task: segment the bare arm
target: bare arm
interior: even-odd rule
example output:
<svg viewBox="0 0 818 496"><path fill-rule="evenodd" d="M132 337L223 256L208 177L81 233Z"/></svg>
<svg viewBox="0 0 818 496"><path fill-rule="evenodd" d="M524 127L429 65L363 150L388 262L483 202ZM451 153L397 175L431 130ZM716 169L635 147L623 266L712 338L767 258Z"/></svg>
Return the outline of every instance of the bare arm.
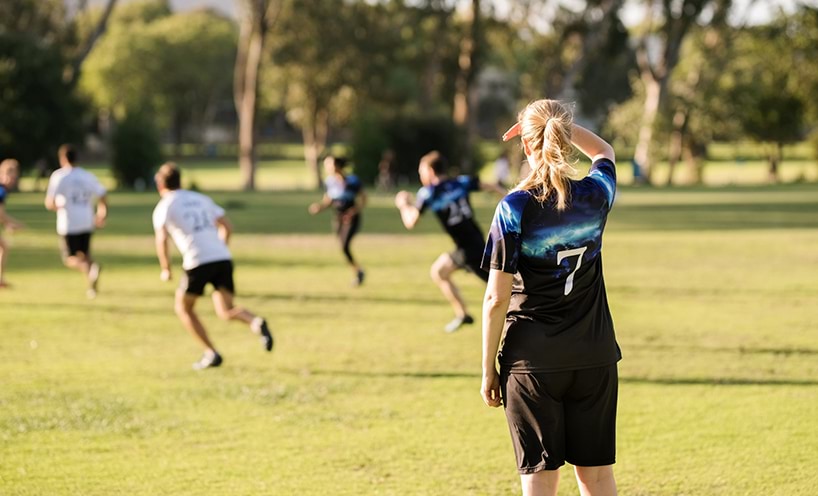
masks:
<svg viewBox="0 0 818 496"><path fill-rule="evenodd" d="M171 276L169 251L168 248L168 234L166 229L163 227L155 230L155 247L161 270L160 278L163 280L170 280Z"/></svg>
<svg viewBox="0 0 818 496"><path fill-rule="evenodd" d="M482 377L481 394L485 403L492 408L501 406L499 378L495 363L510 301L513 275L502 271L491 269L483 304L482 329Z"/></svg>
<svg viewBox="0 0 818 496"><path fill-rule="evenodd" d="M480 190L486 192L493 192L498 194L504 196L508 193L507 189L497 184L490 183L486 183L480 182Z"/></svg>
<svg viewBox="0 0 818 496"><path fill-rule="evenodd" d="M411 194L405 191L401 191L396 195L395 202L396 207L399 209L401 219L406 229L410 230L415 227L420 217L420 212L417 207L411 204Z"/></svg>
<svg viewBox="0 0 818 496"><path fill-rule="evenodd" d="M21 223L14 218L7 214L4 204L0 204L0 225L4 225L11 231L23 228L25 226Z"/></svg>
<svg viewBox="0 0 818 496"><path fill-rule="evenodd" d="M219 238L227 245L233 230L232 224L226 216L223 216L216 219L215 222L217 226Z"/></svg>
<svg viewBox="0 0 818 496"><path fill-rule="evenodd" d="M615 163L615 154L611 145L594 133L581 126L574 124L572 131L572 144L581 152L593 161L605 158Z"/></svg>
<svg viewBox="0 0 818 496"><path fill-rule="evenodd" d="M308 208L309 213L313 215L317 214L326 209L329 208L332 203L332 201L329 196L325 194L320 202L316 202L311 204Z"/></svg>
<svg viewBox="0 0 818 496"><path fill-rule="evenodd" d="M104 227L106 222L108 211L107 196L104 195L99 198L97 203L96 212L95 223L96 227L100 228Z"/></svg>
<svg viewBox="0 0 818 496"><path fill-rule="evenodd" d="M54 197L52 196L47 195L45 199L44 204L46 209L52 211L57 211L57 207L56 202Z"/></svg>
<svg viewBox="0 0 818 496"><path fill-rule="evenodd" d="M615 163L615 154L612 146L594 133L581 126L574 124L572 128L572 144L584 154L593 161L603 158L606 158ZM503 141L507 141L521 134L521 124L517 122L503 134Z"/></svg>

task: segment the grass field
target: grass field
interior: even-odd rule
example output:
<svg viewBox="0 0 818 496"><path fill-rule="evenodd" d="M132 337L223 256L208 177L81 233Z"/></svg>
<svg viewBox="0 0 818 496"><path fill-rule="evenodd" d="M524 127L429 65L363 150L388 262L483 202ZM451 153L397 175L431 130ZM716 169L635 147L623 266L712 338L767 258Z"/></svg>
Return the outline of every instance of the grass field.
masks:
<svg viewBox="0 0 818 496"><path fill-rule="evenodd" d="M60 267L53 216L42 209L42 194L22 193L10 197L9 212L28 224L28 230L5 236L13 244L7 279L15 286L0 295L0 495L220 494L339 495L517 495L519 486L503 412L486 408L479 397L480 338L477 326L449 336L441 331L451 312L428 276L428 265L451 245L430 215L414 233L404 233L390 197L374 194L354 249L369 271L366 286L354 289L325 217L309 217L305 207L317 194L294 191L252 193L222 192L212 194L229 211L238 231L233 241L239 302L268 317L277 339L275 351L267 355L245 327L216 320L206 299L198 307L226 361L220 369L194 373L189 366L201 353L171 312L174 284L161 283L153 251L150 212L157 198L151 193L112 193L110 225L94 238L94 248L104 267L99 298L86 301L80 276ZM803 184L774 187L694 189L622 189L605 237L605 277L622 350L617 477L622 495L813 495L818 487L818 231L818 185ZM477 279L464 273L457 278L475 314L484 290ZM475 197L481 227L487 228L496 198ZM566 467L560 495L578 494ZM206 184L209 171L196 171Z"/></svg>

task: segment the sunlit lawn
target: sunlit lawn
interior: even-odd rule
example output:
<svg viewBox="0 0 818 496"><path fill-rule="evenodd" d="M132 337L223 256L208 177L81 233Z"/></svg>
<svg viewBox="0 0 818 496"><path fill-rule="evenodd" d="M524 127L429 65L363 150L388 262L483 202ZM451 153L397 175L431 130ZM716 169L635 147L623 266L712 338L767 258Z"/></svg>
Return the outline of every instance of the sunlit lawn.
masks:
<svg viewBox="0 0 818 496"><path fill-rule="evenodd" d="M86 301L80 276L60 267L53 216L41 208L41 193L11 195L8 210L28 224L29 230L12 234L8 278L15 288L0 293L0 495L202 494L351 495L517 495L518 482L503 413L484 407L479 397L479 326L449 336L441 331L451 312L428 276L428 265L451 245L430 215L414 234L403 231L390 196L374 194L354 249L369 272L365 287L353 289L325 216L309 217L305 207L318 193L269 190L261 193L217 192L213 197L226 206L238 229L233 241L239 302L268 317L277 339L275 352L267 354L243 326L217 321L206 298L198 307L226 361L221 369L196 373L189 366L201 353L171 312L174 284L160 283L151 240L150 212L157 198L153 193L113 193L109 226L94 238L94 248L104 268L99 299ZM609 223L604 252L607 285L622 350L617 477L622 495L813 495L818 484L818 250L818 185L705 189L623 189ZM238 181L232 170L214 166L190 171L199 187L228 189ZM478 279L463 273L456 278L474 312L478 312L483 289ZM496 198L476 197L481 227L487 228ZM560 495L578 494L567 467ZM262 186L283 179L262 169Z"/></svg>

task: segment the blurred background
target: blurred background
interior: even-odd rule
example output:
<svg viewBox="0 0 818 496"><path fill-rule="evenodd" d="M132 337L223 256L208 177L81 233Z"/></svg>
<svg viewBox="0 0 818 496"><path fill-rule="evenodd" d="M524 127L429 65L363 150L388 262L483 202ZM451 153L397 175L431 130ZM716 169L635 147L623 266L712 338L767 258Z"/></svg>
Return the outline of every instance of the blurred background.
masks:
<svg viewBox="0 0 818 496"><path fill-rule="evenodd" d="M603 134L616 148L623 182L659 185L762 183L818 180L818 132L818 5L792 0L681 0L677 1L571 0L3 0L0 13L0 158L17 157L27 177L20 189L34 189L56 164L56 148L65 141L82 145L84 161L121 188L145 189L156 166L167 158L189 163L190 167L220 168L211 185L240 189L315 188L320 185L319 157L331 151L352 157L357 175L386 189L416 179L417 158L431 149L441 149L462 172L492 176L492 162L504 151L511 154L512 170L522 161L517 147L503 148L497 139L527 102L546 96L574 103L577 121Z"/></svg>

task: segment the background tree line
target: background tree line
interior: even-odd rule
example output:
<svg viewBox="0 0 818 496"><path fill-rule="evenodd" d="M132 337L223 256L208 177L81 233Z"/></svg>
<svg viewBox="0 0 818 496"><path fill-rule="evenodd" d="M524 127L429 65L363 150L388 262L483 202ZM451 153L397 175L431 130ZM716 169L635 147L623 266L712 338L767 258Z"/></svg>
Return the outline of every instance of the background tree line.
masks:
<svg viewBox="0 0 818 496"><path fill-rule="evenodd" d="M622 21L624 0L587 0L579 10L576 2L464 0L383 0L379 2L322 0L239 0L236 20L211 10L173 12L167 0L108 1L94 8L81 1L70 10L62 0L6 0L0 6L0 155L16 157L28 168L64 141L80 142L89 132L122 143L137 141L173 143L173 154L182 155L184 143L235 142L244 186L253 190L259 140L303 140L306 167L319 183L319 158L333 139L350 144L360 175L373 181L381 154L388 148L396 152L398 172L410 174L420 155L432 148L442 149L463 171L472 171L488 157L479 157L478 141L496 137L525 102L545 96L574 101L579 121L605 131L622 150L631 150L642 180L649 182L655 162L684 163L698 179L711 142L751 140L767 144L771 178L775 178L783 144L808 138L818 117L818 47L818 9L801 5L795 13L781 13L762 25L749 25L731 0L643 1L644 21L627 28ZM150 146L136 146L122 155L133 159L117 177L125 187L147 176L160 155L140 152Z"/></svg>

